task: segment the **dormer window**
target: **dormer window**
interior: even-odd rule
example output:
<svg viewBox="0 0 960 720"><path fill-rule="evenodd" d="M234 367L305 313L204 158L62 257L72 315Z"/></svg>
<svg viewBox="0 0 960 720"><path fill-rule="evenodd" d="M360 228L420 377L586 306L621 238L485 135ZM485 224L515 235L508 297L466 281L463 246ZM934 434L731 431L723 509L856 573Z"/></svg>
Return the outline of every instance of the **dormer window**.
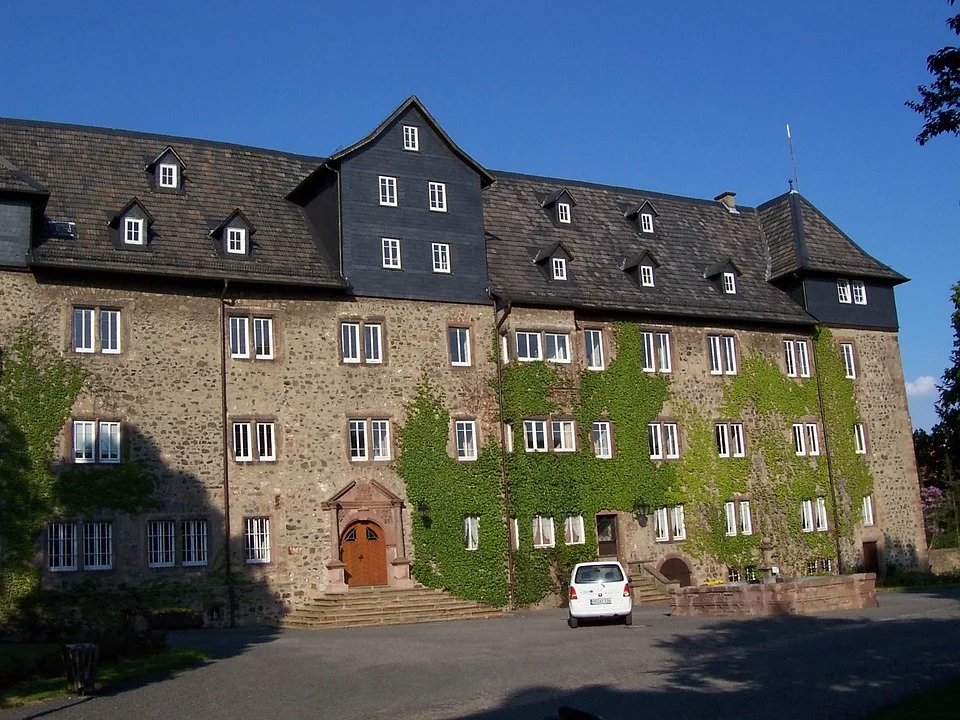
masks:
<svg viewBox="0 0 960 720"><path fill-rule="evenodd" d="M571 223L571 209L569 203L559 202L557 204L558 220L560 223L569 224Z"/></svg>
<svg viewBox="0 0 960 720"><path fill-rule="evenodd" d="M409 151L419 151L419 138L418 127L414 126L403 126L403 149Z"/></svg>
<svg viewBox="0 0 960 720"><path fill-rule="evenodd" d="M246 229L242 228L236 228L232 227L227 229L226 234L226 248L228 253L245 255L247 247Z"/></svg>
<svg viewBox="0 0 960 720"><path fill-rule="evenodd" d="M143 245L145 236L144 229L144 220L141 218L128 218L124 219L124 243L130 245Z"/></svg>
<svg viewBox="0 0 960 720"><path fill-rule="evenodd" d="M179 168L176 164L164 163L159 164L159 185L161 188L176 189L179 183Z"/></svg>
<svg viewBox="0 0 960 720"><path fill-rule="evenodd" d="M556 257L552 259L552 276L554 280L567 280L567 273L566 258Z"/></svg>
<svg viewBox="0 0 960 720"><path fill-rule="evenodd" d="M731 272L723 272L723 289L725 294L736 294L736 280L735 273Z"/></svg>
<svg viewBox="0 0 960 720"><path fill-rule="evenodd" d="M640 213L641 231L647 233L653 233L653 215L649 213Z"/></svg>
<svg viewBox="0 0 960 720"><path fill-rule="evenodd" d="M646 287L655 287L654 278L654 267L651 265L641 265L640 270L641 286Z"/></svg>

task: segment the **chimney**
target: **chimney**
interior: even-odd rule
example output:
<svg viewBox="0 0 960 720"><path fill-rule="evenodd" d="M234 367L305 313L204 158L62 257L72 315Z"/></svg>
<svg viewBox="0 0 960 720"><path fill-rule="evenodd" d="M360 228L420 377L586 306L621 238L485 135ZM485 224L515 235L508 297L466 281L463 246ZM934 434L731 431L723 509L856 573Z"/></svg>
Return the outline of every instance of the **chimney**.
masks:
<svg viewBox="0 0 960 720"><path fill-rule="evenodd" d="M715 200L725 205L728 210L732 212L737 212L736 208L735 199L736 193L731 191L725 191L717 196Z"/></svg>

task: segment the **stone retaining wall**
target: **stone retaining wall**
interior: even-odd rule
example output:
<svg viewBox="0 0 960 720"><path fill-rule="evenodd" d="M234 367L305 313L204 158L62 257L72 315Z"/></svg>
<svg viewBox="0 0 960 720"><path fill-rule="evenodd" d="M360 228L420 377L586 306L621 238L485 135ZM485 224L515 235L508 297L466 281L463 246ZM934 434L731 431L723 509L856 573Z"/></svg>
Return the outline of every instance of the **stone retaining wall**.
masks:
<svg viewBox="0 0 960 720"><path fill-rule="evenodd" d="M671 594L672 616L740 616L803 615L829 611L877 607L875 582L876 575L871 573L853 575L799 578L773 584L754 584L738 583L713 586L686 587L673 590Z"/></svg>

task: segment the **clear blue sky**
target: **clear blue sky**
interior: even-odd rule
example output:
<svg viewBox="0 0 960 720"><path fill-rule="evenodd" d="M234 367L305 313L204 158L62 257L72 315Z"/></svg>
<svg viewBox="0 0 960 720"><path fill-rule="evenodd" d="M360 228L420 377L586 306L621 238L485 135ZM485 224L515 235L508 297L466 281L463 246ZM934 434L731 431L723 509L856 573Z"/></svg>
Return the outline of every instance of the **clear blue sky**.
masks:
<svg viewBox="0 0 960 720"><path fill-rule="evenodd" d="M0 17L0 115L182 135L323 155L359 139L411 94L417 94L456 141L487 168L571 178L708 198L730 188L743 204L756 205L786 190L790 170L784 124L792 125L801 191L866 250L913 279L898 290L903 362L915 425L929 428L935 420L930 380L940 380L952 346L950 286L960 279L960 138L942 137L922 148L914 142L921 118L902 104L926 81L925 56L957 40L944 25L952 9L945 0L842 2L831 1L714 3L594 2L262 2L62 2L10 0Z"/></svg>

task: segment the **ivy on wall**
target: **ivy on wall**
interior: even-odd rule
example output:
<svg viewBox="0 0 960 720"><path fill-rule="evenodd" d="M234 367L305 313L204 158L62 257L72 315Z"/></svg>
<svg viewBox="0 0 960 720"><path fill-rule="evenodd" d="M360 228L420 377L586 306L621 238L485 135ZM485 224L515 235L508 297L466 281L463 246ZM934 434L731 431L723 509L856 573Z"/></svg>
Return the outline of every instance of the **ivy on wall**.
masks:
<svg viewBox="0 0 960 720"><path fill-rule="evenodd" d="M134 513L155 505L152 477L137 463L69 469L61 473L54 473L55 440L70 416L71 410L85 383L86 375L82 368L56 354L34 329L22 329L3 355L0 376L0 535L3 563L0 572L0 620L14 612L20 600L39 586L40 572L37 562L38 543L46 524L56 516L85 515L98 508Z"/></svg>

